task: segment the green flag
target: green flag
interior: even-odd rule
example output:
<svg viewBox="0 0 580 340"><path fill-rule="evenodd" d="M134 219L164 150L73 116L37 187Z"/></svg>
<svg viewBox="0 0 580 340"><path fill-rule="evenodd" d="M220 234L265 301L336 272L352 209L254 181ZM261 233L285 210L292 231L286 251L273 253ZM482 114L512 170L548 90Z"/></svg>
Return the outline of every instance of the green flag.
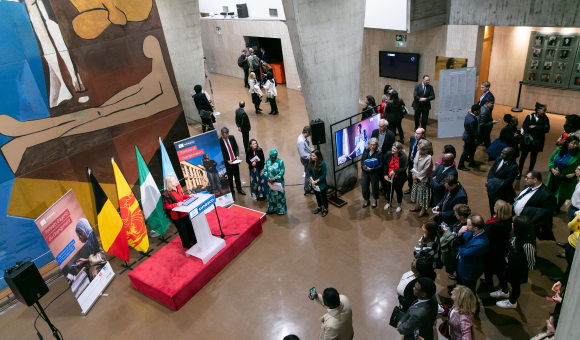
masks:
<svg viewBox="0 0 580 340"><path fill-rule="evenodd" d="M163 205L161 195L159 189L154 181L152 176L148 168L137 147L135 146L136 155L139 175L141 199L141 203L143 210L146 225L159 234L164 235L171 222L166 215L163 209Z"/></svg>

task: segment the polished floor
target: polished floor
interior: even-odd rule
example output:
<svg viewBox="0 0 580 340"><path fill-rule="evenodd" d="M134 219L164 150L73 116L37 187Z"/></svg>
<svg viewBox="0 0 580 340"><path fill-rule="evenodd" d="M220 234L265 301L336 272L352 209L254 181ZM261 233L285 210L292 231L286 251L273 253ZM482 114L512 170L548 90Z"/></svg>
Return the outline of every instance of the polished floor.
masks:
<svg viewBox="0 0 580 340"><path fill-rule="evenodd" d="M311 214L316 205L314 196L303 196L303 173L296 149L296 139L308 121L302 94L279 85L277 98L280 116L268 115L270 105L262 103L265 114L256 115L252 107L246 108L253 127L249 137L258 139L260 146L267 151L275 147L286 166L288 214L284 216L269 216L263 227L264 232L181 309L175 312L133 289L126 273L117 276L86 317L80 316L80 308L71 293L64 294L48 307L47 314L66 339L281 339L292 332L302 339L317 339L319 332L319 319L327 310L307 298L308 290L314 286L320 291L327 287L334 287L349 298L353 309L355 339L400 339L398 332L387 324L397 300L396 287L402 274L410 270L414 246L421 235L421 220L407 210L411 207L409 194L405 196L402 213L389 215L382 209L363 208L360 185L342 197L349 203L341 209L331 206L327 218ZM517 309L502 309L495 306L495 300L480 288L480 294L483 304L476 319L475 331L477 339L528 339L541 331L554 305L546 300L552 284L548 276L561 274L567 262L554 256L560 249L552 242L538 241L537 268L529 274L529 282L523 286ZM235 126L234 113L239 100L251 101L241 79L211 74L217 111L221 112L217 128L228 127L241 146L242 139ZM0 316L0 339L35 339L34 321L37 312L20 304ZM460 172L460 181L466 189L472 210L490 218L484 182L491 163L485 163L471 172ZM536 168L547 176L547 162L564 122L563 116L549 115L552 128L546 139L545 151L540 154ZM436 121L431 121L426 137L433 142L437 156L445 144L453 144L460 154L463 145L460 138L436 139ZM561 241L567 239L564 206L554 222L555 236ZM68 287L64 279L60 279L50 286L50 292L40 301L44 306ZM249 196L237 195L236 203L265 212L266 202L252 202ZM436 281L441 301L449 297L445 286L451 283L442 270ZM36 324L46 340L51 338L49 328L40 319ZM508 107L496 106L494 113L495 119L510 111ZM248 169L241 165L241 176L245 186L249 184ZM492 139L497 137L503 125L499 122L493 129ZM405 119L403 125L406 131L412 132L412 120ZM119 259L113 259L112 265L117 274L121 271ZM191 126L192 136L200 132L199 126ZM475 157L482 160L485 156L481 147ZM516 181L517 192L523 187L524 182ZM526 111L518 115L522 122Z"/></svg>

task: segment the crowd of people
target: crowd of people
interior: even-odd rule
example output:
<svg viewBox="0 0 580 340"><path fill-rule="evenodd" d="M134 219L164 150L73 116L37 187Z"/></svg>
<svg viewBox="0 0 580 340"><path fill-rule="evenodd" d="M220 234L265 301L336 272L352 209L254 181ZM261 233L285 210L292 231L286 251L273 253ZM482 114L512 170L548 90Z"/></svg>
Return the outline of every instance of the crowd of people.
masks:
<svg viewBox="0 0 580 340"><path fill-rule="evenodd" d="M536 339L549 338L554 334L580 230L580 116L568 116L555 150L548 161L549 174L545 184L541 173L534 169L538 154L543 151L550 125L546 105L536 103L534 112L526 117L520 129L518 117L507 114L502 119L505 125L496 140L491 140L492 127L501 119L493 119L494 99L488 82L481 83L482 97L466 114L464 122L463 150L456 166L457 151L453 145L445 145L438 161L434 156L433 144L426 138L427 119L431 103L435 95L428 76L424 76L421 83L414 88L414 128L407 151L401 122L407 111L403 101L390 85L385 86L382 102L377 106L373 96L366 96L362 118L380 115L378 128L372 132L361 158L362 208L376 208L381 197L385 198L384 210L402 212L403 195L410 194L411 210L423 218L422 235L415 246L410 271L403 274L397 289L400 312L404 313L395 326L404 339L430 339L434 338L433 326L438 315L446 319L438 330L449 339L474 339L473 323L480 304L477 286L483 287L490 297L498 299L496 305L501 308L517 308L522 285L527 284L529 271L534 270L537 255L535 239L556 241L552 229L552 221L567 200L571 200L568 213L570 236L566 242L556 242L565 250L557 256L567 259L568 266L562 277L550 277L555 283L552 288L557 305L554 313L547 322L548 330ZM284 215L287 211L284 183L285 166L276 149L271 149L267 160L256 139L249 139L250 121L244 110L245 102L241 101L236 112L236 124L242 136L251 182L251 193L253 200L268 200L268 214ZM297 152L304 170L304 193L316 195L317 209L312 213L326 216L328 212L327 185L327 168L320 151L312 148L309 143L310 127L305 125L297 141ZM353 338L352 313L348 299L333 288L327 288L322 295L310 296L329 311L322 317L321 339L349 339ZM459 180L460 172L480 165L474 158L477 146L485 146L492 164L485 181L490 211L489 219L473 212L469 205L467 192ZM235 200L233 177L238 194L245 195L241 187L239 169L239 149L234 137L225 126L221 131L220 143L230 186ZM244 59L248 66L248 83L257 114L261 99L259 78L254 74L256 57L251 49ZM435 292L436 271L443 269L456 284L447 286L451 298L449 303L440 303ZM194 100L200 112L209 110L201 89L196 87ZM269 91L276 86L269 72L263 87ZM522 178L527 186L517 194L513 183ZM272 111L277 113L275 100L270 99ZM499 287L494 288L493 276L498 278ZM528 171L523 170L529 154ZM173 198L187 198L181 192ZM294 334L284 339L299 339Z"/></svg>

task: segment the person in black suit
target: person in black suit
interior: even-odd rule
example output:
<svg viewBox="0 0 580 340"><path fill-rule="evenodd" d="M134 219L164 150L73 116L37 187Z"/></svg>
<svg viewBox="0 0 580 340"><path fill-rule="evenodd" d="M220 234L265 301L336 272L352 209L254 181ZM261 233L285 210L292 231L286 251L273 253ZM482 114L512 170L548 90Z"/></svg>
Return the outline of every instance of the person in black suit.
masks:
<svg viewBox="0 0 580 340"><path fill-rule="evenodd" d="M377 138L379 146L381 158L383 158L385 154L391 150L393 145L395 141L395 135L392 131L388 130L388 122L384 119L380 119L378 125L379 128L372 131L371 138ZM387 184L383 176L379 176L380 184L381 186L379 190L383 191Z"/></svg>
<svg viewBox="0 0 580 340"><path fill-rule="evenodd" d="M190 94L195 104L201 119L202 123L202 132L210 131L215 129L213 123L213 109L209 101L207 96L202 91L202 86L198 84L194 86L195 96L191 91Z"/></svg>
<svg viewBox="0 0 580 340"><path fill-rule="evenodd" d="M486 149L490 147L491 143L490 136L494 125L498 123L501 120L493 120L492 112L494 105L493 97L485 101L483 106L481 106L480 110L480 114L478 118L479 124L479 133L481 138L481 142L484 144Z"/></svg>
<svg viewBox="0 0 580 340"><path fill-rule="evenodd" d="M444 197L445 191L446 189L442 181L448 176L453 176L458 177L458 173L453 163L454 163L455 156L451 153L447 153L442 156L441 162L433 172L429 180L429 184L432 190L433 203L439 203Z"/></svg>
<svg viewBox="0 0 580 340"><path fill-rule="evenodd" d="M515 151L512 147L507 147L502 150L500 158L495 161L488 173L486 184L490 210L491 215L494 216L495 202L500 199L511 204L516 196L516 193L513 187L513 182L514 182L518 172L518 166L514 159Z"/></svg>
<svg viewBox="0 0 580 340"><path fill-rule="evenodd" d="M481 279L482 284L488 288L493 287L493 275L497 275L498 279L502 277L505 267L505 257L508 253L510 244L509 241L512 230L512 205L502 200L498 200L495 204L491 219L487 220L484 228L488 236L489 244L489 250L483 260L485 280Z"/></svg>
<svg viewBox="0 0 580 340"><path fill-rule="evenodd" d="M409 307L405 314L401 319L397 326L398 332L402 335L404 340L412 340L417 338L413 335L417 328L421 337L426 340L432 340L434 337L433 327L437 317L438 309L438 303L436 297L436 285L429 277L419 277L412 292L416 298L415 302Z"/></svg>
<svg viewBox="0 0 580 340"><path fill-rule="evenodd" d="M492 101L496 101L493 95L490 91L490 86L492 85L488 82L483 82L480 87L482 94L479 100L478 105L483 106L490 98Z"/></svg>
<svg viewBox="0 0 580 340"><path fill-rule="evenodd" d="M535 165L538 153L543 151L545 140L545 136L550 130L550 124L549 119L546 114L547 110L547 106L536 102L535 109L535 113L526 116L523 124L524 136L521 148L521 152L519 168L518 180L523 172L523 168L528 154L530 154L530 158L529 171L533 170ZM527 137L524 135L530 135Z"/></svg>
<svg viewBox="0 0 580 340"><path fill-rule="evenodd" d="M246 88L250 88L249 83L248 85L249 67L247 60L248 52L247 54L247 49L243 49L242 52L241 56L239 57L240 59L243 63L244 79L244 83Z"/></svg>
<svg viewBox="0 0 580 340"><path fill-rule="evenodd" d="M468 200L466 192L455 176L447 176L443 181L446 190L443 198L433 209L435 218L438 219L439 223L443 222L450 226L454 225L458 221L453 208L458 204L468 204Z"/></svg>
<svg viewBox="0 0 580 340"><path fill-rule="evenodd" d="M249 142L249 133L251 129L251 126L249 118L246 113L244 109L245 105L245 101L239 101L239 108L235 112L235 122L238 129L242 134L243 140L244 150L248 150Z"/></svg>
<svg viewBox="0 0 580 340"><path fill-rule="evenodd" d="M240 160L239 155L239 149L236 141L234 136L229 135L229 129L224 126L221 130L222 137L220 139L220 145L228 178L229 186L232 194L232 198L235 199L235 195L233 187L233 178L235 177L236 188L238 193L242 195L247 195L242 189L239 168L239 164L233 164L232 165L233 161Z"/></svg>
<svg viewBox="0 0 580 340"><path fill-rule="evenodd" d="M464 132L462 138L464 142L464 146L462 154L458 165L458 169L464 171L470 171L470 169L466 168L464 164L465 161L469 161L469 166L473 167L476 165L473 158L475 153L478 142L481 138L479 134L478 124L477 117L480 113L480 106L476 104L472 106L471 111L466 116L464 122Z"/></svg>
<svg viewBox="0 0 580 340"><path fill-rule="evenodd" d="M418 141L421 139L425 139L425 131L422 127L415 130L415 134L410 139L410 145L408 161L408 181L409 189L403 193L406 194L411 194L412 185L413 181L411 171L414 165L414 159L418 152Z"/></svg>
<svg viewBox="0 0 580 340"><path fill-rule="evenodd" d="M415 111L414 120L415 118L415 131L421 123L421 127L426 130L427 125L428 121L429 111L431 108L431 101L435 99L435 93L432 86L430 84L429 86L430 78L427 74L422 79L422 83L415 86L413 95L414 99L412 106Z"/></svg>
<svg viewBox="0 0 580 340"><path fill-rule="evenodd" d="M540 172L536 170L532 170L525 176L526 189L522 190L515 200L514 209L515 216L526 216L531 219L533 224L536 228L536 236L541 240L550 239L555 240L552 230L553 220L553 214L556 209L557 204L556 199L548 187L542 183L542 176Z"/></svg>
<svg viewBox="0 0 580 340"><path fill-rule="evenodd" d="M515 162L520 155L519 146L522 140L522 136L520 131L518 128L519 122L518 118L513 116L510 114L505 114L503 120L507 124L501 131L499 136L499 140L503 142L508 146L513 148L515 152L513 159Z"/></svg>

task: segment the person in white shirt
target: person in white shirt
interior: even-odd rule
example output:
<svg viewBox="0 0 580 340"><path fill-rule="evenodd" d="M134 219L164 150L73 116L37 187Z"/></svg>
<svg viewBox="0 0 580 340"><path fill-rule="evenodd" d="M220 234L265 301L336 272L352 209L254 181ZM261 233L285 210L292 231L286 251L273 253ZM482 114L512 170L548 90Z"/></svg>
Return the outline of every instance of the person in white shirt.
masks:
<svg viewBox="0 0 580 340"><path fill-rule="evenodd" d="M353 339L354 334L352 322L352 311L349 300L346 296L340 295L336 289L332 288L326 288L322 295L315 293L311 298L327 309L327 313L320 318L321 323L320 340L349 340Z"/></svg>
<svg viewBox="0 0 580 340"><path fill-rule="evenodd" d="M556 200L554 196L546 186L542 182L542 176L540 172L535 170L532 170L526 175L525 180L527 187L518 195L514 204L514 211L517 216L520 216L526 207L543 208L552 216L556 206Z"/></svg>
<svg viewBox="0 0 580 340"><path fill-rule="evenodd" d="M310 135L310 126L305 126L303 129L302 134L298 136L297 143L297 150L300 157L300 160L303 166L304 170L304 195L309 194L314 194L314 191L312 190L308 176L305 175L308 171L308 168L311 155L314 149L310 147L308 139L307 139Z"/></svg>

